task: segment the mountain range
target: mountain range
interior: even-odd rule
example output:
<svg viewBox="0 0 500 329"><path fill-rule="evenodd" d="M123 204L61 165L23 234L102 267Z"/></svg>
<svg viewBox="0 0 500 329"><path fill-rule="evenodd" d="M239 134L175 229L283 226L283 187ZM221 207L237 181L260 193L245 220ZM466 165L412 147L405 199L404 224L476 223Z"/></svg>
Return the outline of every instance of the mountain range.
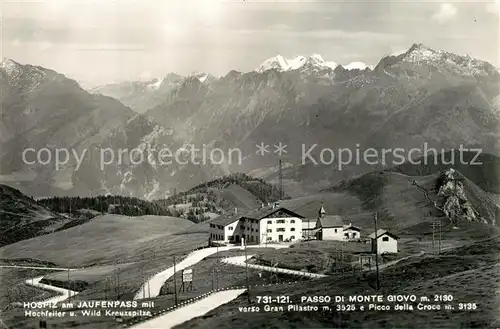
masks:
<svg viewBox="0 0 500 329"><path fill-rule="evenodd" d="M199 72L186 77L171 73L162 78L144 82L134 81L108 85L87 91L81 88L78 83L50 69L4 60L0 67L2 114L0 122L0 181L12 185L31 195L84 194L110 193L152 198L165 197L175 188L185 189L207 180L232 172L243 172L272 181L277 181L277 157L272 153L274 145L282 143L288 147L282 156L284 184L290 194L301 194L327 187L345 178L375 170L385 166L351 163L338 170L339 159L324 165L301 161L304 148L319 145L310 155L319 159L322 149L413 148L428 143L429 147L444 149L463 147L481 148L484 153L498 154L500 146L500 74L494 66L482 60L431 49L421 44L413 44L407 51L396 56L386 56L373 68L358 62L346 67L325 61L318 55L288 59L279 56L266 60L255 71L243 73L233 70L221 77ZM166 166L147 161L135 165L133 160L110 164L100 171L97 149L168 148L172 150L185 150L186 143L211 151L217 148L224 150L239 148L244 158L241 164L226 158L219 162L205 165L173 163ZM57 149L91 150L77 170L75 161L71 161L60 171L41 165L27 165L21 160L22 152L27 147ZM256 154L256 144L269 145L271 152L263 156Z"/></svg>

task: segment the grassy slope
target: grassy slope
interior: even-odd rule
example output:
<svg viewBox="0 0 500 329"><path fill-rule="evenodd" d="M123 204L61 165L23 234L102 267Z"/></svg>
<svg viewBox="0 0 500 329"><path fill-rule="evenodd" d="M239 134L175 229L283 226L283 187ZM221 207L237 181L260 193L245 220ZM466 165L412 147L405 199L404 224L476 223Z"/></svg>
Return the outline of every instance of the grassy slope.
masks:
<svg viewBox="0 0 500 329"><path fill-rule="evenodd" d="M4 310L9 303L23 301L35 301L51 297L55 295L55 293L51 291L46 291L42 289L34 288L25 284L24 281L28 279L52 272L48 270L22 269L16 268L0 268L0 310Z"/></svg>
<svg viewBox="0 0 500 329"><path fill-rule="evenodd" d="M4 258L33 258L53 262L63 266L71 266L75 267L86 266L96 263L104 264L126 259L127 254L158 238L165 237L179 230L189 226L193 223L179 218L156 216L131 217L116 215L104 215L82 225L65 230L8 245L0 249L0 254Z"/></svg>

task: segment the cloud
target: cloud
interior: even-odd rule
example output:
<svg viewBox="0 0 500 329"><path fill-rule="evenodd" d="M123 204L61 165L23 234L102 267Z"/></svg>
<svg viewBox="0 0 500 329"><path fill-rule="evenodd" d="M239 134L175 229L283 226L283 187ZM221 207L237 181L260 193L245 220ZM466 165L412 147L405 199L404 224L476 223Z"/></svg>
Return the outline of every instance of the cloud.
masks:
<svg viewBox="0 0 500 329"><path fill-rule="evenodd" d="M439 9L432 17L432 19L440 23L444 23L451 20L452 19L457 15L458 11L458 10L453 4L449 3L444 3L440 5Z"/></svg>

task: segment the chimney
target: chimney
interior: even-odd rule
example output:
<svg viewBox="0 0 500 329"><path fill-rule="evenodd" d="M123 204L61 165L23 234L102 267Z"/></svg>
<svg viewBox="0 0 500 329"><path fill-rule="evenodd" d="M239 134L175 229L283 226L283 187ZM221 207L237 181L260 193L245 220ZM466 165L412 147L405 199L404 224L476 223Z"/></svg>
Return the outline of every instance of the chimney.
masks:
<svg viewBox="0 0 500 329"><path fill-rule="evenodd" d="M234 209L234 214L237 214L238 213L238 209L236 206Z"/></svg>

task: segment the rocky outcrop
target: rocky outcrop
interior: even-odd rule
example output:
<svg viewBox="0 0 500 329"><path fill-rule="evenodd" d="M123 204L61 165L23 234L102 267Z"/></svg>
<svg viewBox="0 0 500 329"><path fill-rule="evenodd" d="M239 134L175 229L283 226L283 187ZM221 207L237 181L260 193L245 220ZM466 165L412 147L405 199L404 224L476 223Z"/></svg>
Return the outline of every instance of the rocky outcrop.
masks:
<svg viewBox="0 0 500 329"><path fill-rule="evenodd" d="M487 223L487 221L480 216L478 211L472 206L465 193L464 186L462 182L463 179L457 171L451 168L444 172L443 172L439 180L438 186L439 186L438 196L443 197L444 201L443 210L445 214L453 223L455 226L460 220L475 221L481 221Z"/></svg>

